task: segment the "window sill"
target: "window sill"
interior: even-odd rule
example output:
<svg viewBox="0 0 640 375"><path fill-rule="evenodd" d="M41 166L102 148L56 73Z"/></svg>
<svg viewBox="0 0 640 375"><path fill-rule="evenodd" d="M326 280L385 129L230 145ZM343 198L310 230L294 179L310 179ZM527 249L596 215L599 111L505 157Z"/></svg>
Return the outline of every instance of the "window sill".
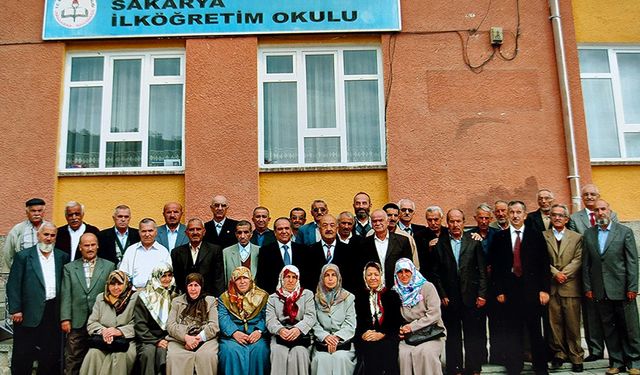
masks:
<svg viewBox="0 0 640 375"><path fill-rule="evenodd" d="M386 170L388 166L384 165L371 165L367 166L306 166L284 167L268 167L270 168L260 167L259 172L264 172L268 173L273 172L286 172L327 171L344 171L373 170Z"/></svg>
<svg viewBox="0 0 640 375"><path fill-rule="evenodd" d="M184 170L150 170L128 171L104 171L59 171L58 174L59 177L67 177L90 176L124 176L128 175L135 176L158 175L184 175Z"/></svg>
<svg viewBox="0 0 640 375"><path fill-rule="evenodd" d="M590 162L592 166L633 166L640 165L640 160L603 160L593 161L593 160Z"/></svg>

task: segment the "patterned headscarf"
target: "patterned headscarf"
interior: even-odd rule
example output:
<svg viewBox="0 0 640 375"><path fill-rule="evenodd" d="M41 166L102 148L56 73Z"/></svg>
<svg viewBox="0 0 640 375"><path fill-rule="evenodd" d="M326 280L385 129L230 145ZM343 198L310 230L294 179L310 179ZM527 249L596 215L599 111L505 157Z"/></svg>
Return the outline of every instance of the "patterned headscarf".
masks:
<svg viewBox="0 0 640 375"><path fill-rule="evenodd" d="M395 268L394 281L394 285L392 289L398 293L402 301L402 305L408 307L412 307L422 301L423 297L420 293L421 288L427 281L423 276L416 268L412 261L407 258L400 258L396 263ZM409 270L412 274L411 278L407 284L400 283L397 273L402 270Z"/></svg>
<svg viewBox="0 0 640 375"><path fill-rule="evenodd" d="M372 322L375 326L376 322L382 324L384 317L384 309L381 302L381 297L382 293L386 290L384 283L384 275L383 270L380 264L376 262L371 261L366 264L363 271L363 278L365 282L365 286L369 293L369 300L370 310L372 317ZM380 282L379 286L375 289L371 289L368 285L366 281L366 277L367 269L371 267L377 269L380 273Z"/></svg>
<svg viewBox="0 0 640 375"><path fill-rule="evenodd" d="M349 294L346 290L342 289L342 277L338 266L334 264L330 263L322 267L320 277L315 296L316 306L323 311L330 312L332 306L336 305L345 300ZM324 277L327 271L332 270L336 273L337 279L337 284L332 290L327 289L324 283Z"/></svg>
<svg viewBox="0 0 640 375"><path fill-rule="evenodd" d="M280 271L278 286L277 284L276 294L283 303L284 305L283 312L284 316L288 317L290 324L295 324L297 314L299 309L296 304L297 300L301 297L303 290L300 285L300 271L295 265L287 265ZM284 287L284 278L290 273L297 275L298 279L293 291L287 291Z"/></svg>
<svg viewBox="0 0 640 375"><path fill-rule="evenodd" d="M245 326L245 332L248 328L246 323L257 316L266 304L268 299L268 293L260 288L256 287L251 271L247 267L239 266L232 272L227 291L220 297L222 303L232 315L243 321ZM235 281L241 277L247 277L250 281L249 291L242 293L236 288Z"/></svg>
<svg viewBox="0 0 640 375"><path fill-rule="evenodd" d="M104 301L115 309L117 315L123 312L126 308L134 292L132 288L133 286L129 278L125 272L120 270L114 270L108 276L104 294ZM121 293L118 297L112 295L109 290L109 285L118 283L123 285L123 289Z"/></svg>
<svg viewBox="0 0 640 375"><path fill-rule="evenodd" d="M162 330L166 330L166 324L171 304L172 298L176 296L175 289L176 289L175 280L173 277L168 288L164 288L161 283L161 277L167 273L172 273L172 265L165 263L153 269L151 276L143 290L139 293L139 297L146 307L152 317L158 324Z"/></svg>

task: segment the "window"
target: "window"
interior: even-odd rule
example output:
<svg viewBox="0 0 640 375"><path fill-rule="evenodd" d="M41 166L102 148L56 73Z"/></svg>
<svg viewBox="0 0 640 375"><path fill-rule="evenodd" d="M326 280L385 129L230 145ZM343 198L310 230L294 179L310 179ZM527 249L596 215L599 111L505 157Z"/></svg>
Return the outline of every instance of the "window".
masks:
<svg viewBox="0 0 640 375"><path fill-rule="evenodd" d="M295 48L264 48L259 51L259 95L260 165L264 168L273 168L311 166L364 166L385 164L385 153L384 106L381 55L379 47Z"/></svg>
<svg viewBox="0 0 640 375"><path fill-rule="evenodd" d="M622 48L580 47L579 54L582 86L590 152L592 161L640 161L640 48Z"/></svg>
<svg viewBox="0 0 640 375"><path fill-rule="evenodd" d="M183 170L184 151L183 142L184 108L184 55L183 51L154 51L142 52L76 53L67 55L61 143L60 171L127 171L150 170Z"/></svg>

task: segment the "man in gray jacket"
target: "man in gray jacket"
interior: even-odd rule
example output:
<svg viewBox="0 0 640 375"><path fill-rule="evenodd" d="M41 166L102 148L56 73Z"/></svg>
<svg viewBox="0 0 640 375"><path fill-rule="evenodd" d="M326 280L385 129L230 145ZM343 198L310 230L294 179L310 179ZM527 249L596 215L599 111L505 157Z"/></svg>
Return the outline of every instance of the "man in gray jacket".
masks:
<svg viewBox="0 0 640 375"><path fill-rule="evenodd" d="M3 249L4 259L8 269L10 270L15 254L22 250L35 246L38 242L37 233L44 219L45 207L45 200L38 198L32 198L25 203L27 219L15 225L8 234Z"/></svg>

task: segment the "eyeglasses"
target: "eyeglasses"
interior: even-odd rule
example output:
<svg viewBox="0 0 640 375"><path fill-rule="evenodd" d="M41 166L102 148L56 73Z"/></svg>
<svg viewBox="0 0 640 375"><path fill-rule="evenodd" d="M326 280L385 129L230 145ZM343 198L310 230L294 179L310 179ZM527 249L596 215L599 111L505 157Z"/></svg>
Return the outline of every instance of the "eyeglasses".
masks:
<svg viewBox="0 0 640 375"><path fill-rule="evenodd" d="M325 212L328 210L325 208L321 207L317 207L312 209L313 212Z"/></svg>
<svg viewBox="0 0 640 375"><path fill-rule="evenodd" d="M413 213L414 211L414 209L408 208L401 208L400 211L402 212Z"/></svg>
<svg viewBox="0 0 640 375"><path fill-rule="evenodd" d="M212 207L219 208L226 208L227 206L227 204L218 203L214 203L213 205L212 203Z"/></svg>

